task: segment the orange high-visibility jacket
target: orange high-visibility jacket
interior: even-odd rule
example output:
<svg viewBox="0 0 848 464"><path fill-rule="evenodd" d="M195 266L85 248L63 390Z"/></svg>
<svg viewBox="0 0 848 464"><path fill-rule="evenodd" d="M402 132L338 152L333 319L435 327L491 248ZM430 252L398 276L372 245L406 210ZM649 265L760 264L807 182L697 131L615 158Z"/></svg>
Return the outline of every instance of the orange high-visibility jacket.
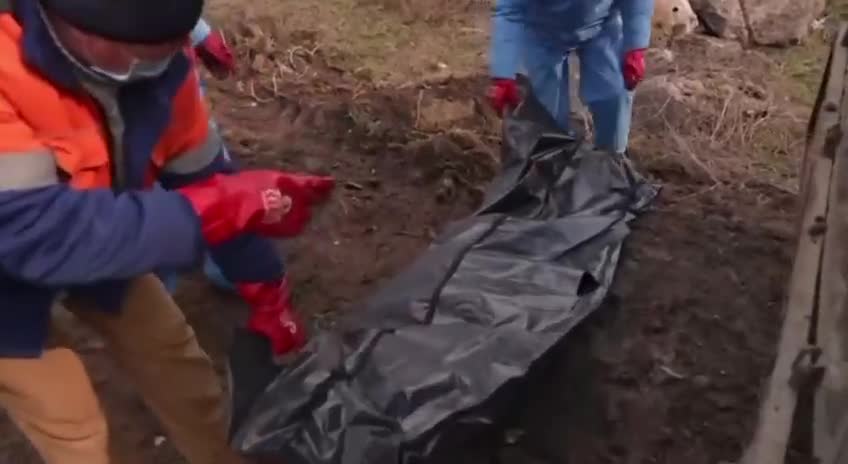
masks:
<svg viewBox="0 0 848 464"><path fill-rule="evenodd" d="M0 356L38 356L46 337L50 307L59 292L85 293L107 311L118 308L127 279L156 270L184 268L197 262L205 249L197 217L184 197L172 189L219 172L234 170L200 95L197 75L188 54L178 54L162 77L118 87L100 82L57 45L36 0L15 0L9 11L0 11L0 301ZM278 279L284 271L271 243L254 236L243 236L212 250L213 256L229 279L245 282ZM156 181L166 188L153 187Z"/></svg>

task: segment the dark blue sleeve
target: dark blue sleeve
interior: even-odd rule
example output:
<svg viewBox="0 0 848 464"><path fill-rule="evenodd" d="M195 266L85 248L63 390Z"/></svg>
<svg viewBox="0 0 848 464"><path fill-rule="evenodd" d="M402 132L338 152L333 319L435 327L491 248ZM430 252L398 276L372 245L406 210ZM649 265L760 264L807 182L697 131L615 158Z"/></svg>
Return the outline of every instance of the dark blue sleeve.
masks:
<svg viewBox="0 0 848 464"><path fill-rule="evenodd" d="M262 237L251 234L244 234L229 241L210 248L211 257L226 278L232 282L261 282L277 280L283 276L285 272L283 261L272 242ZM177 175L173 174L163 174L159 180L165 188L174 189L196 182L215 174L236 172L238 168L223 148L221 154L205 168L190 174Z"/></svg>
<svg viewBox="0 0 848 464"><path fill-rule="evenodd" d="M127 279L162 268L180 269L191 266L199 260L204 244L198 219L187 200L177 193L163 190L135 191L117 194L108 189L76 190L63 184L27 190L0 191L0 271L9 277L47 287L60 287L84 285L106 280Z"/></svg>

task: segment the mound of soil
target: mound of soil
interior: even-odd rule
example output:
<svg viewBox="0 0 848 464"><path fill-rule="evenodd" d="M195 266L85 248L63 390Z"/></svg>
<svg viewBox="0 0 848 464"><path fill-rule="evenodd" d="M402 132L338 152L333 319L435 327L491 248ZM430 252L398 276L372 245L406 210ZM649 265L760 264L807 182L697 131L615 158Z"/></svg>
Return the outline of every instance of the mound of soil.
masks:
<svg viewBox="0 0 848 464"><path fill-rule="evenodd" d="M545 369L551 378L534 396L515 428L523 431L521 440L503 449L512 462L615 463L674 463L711 464L737 461L753 430L763 380L769 375L782 312L781 297L790 262L792 229L786 221L795 201L787 194L777 194L759 204L756 193L730 196L708 193L673 204L667 199L678 192L666 191L655 212L636 221L634 232L627 245L608 307L564 346Z"/></svg>

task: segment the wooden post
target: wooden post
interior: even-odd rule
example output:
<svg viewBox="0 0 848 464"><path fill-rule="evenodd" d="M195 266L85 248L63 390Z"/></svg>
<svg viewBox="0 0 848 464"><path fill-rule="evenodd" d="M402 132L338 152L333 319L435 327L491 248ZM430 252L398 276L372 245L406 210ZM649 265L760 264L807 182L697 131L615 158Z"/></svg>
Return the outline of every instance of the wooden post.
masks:
<svg viewBox="0 0 848 464"><path fill-rule="evenodd" d="M824 369L824 376L817 392L813 427L814 433L814 452L822 464L837 464L848 463L848 136L848 93L843 95L840 106L836 112L842 114L839 128L830 131L825 150L834 149L834 163L829 195L827 224L819 286L819 299L815 342L822 352L820 363ZM837 42L835 47L844 57L847 49L843 41Z"/></svg>
<svg viewBox="0 0 848 464"><path fill-rule="evenodd" d="M834 45L811 125L802 171L801 186L802 211L797 246L785 302L785 315L774 368L766 388L758 423L753 439L743 458L744 464L780 464L784 462L797 401L797 392L794 385L805 368L811 368L811 360L803 355L812 348L817 331L812 325L820 316L816 311L820 298L819 285L822 272L826 235L833 237L840 232L830 230L829 205L834 192L841 189L832 185L836 144L839 138L846 68L846 49L842 44L847 29L843 23ZM825 300L830 304L844 295L836 285ZM823 318L832 321L834 316L829 313ZM834 241L848 240L844 234ZM838 176L841 182L847 181L846 176ZM837 262L831 262L830 267L837 266ZM840 166L847 163L841 160Z"/></svg>

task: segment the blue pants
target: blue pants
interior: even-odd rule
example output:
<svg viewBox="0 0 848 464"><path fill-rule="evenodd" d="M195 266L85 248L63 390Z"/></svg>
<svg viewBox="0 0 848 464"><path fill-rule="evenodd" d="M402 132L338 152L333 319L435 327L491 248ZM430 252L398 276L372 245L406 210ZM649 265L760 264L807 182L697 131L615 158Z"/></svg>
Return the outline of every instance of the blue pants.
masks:
<svg viewBox="0 0 848 464"><path fill-rule="evenodd" d="M622 72L623 57L621 23L614 20L607 22L595 37L574 47L554 47L547 41L540 39L529 31L524 44L524 65L535 95L554 117L564 130L569 130L571 109L568 74L568 54L575 50L580 60L580 98L588 107L592 115L596 148L622 153L626 152L631 122L633 95L625 87Z"/></svg>

